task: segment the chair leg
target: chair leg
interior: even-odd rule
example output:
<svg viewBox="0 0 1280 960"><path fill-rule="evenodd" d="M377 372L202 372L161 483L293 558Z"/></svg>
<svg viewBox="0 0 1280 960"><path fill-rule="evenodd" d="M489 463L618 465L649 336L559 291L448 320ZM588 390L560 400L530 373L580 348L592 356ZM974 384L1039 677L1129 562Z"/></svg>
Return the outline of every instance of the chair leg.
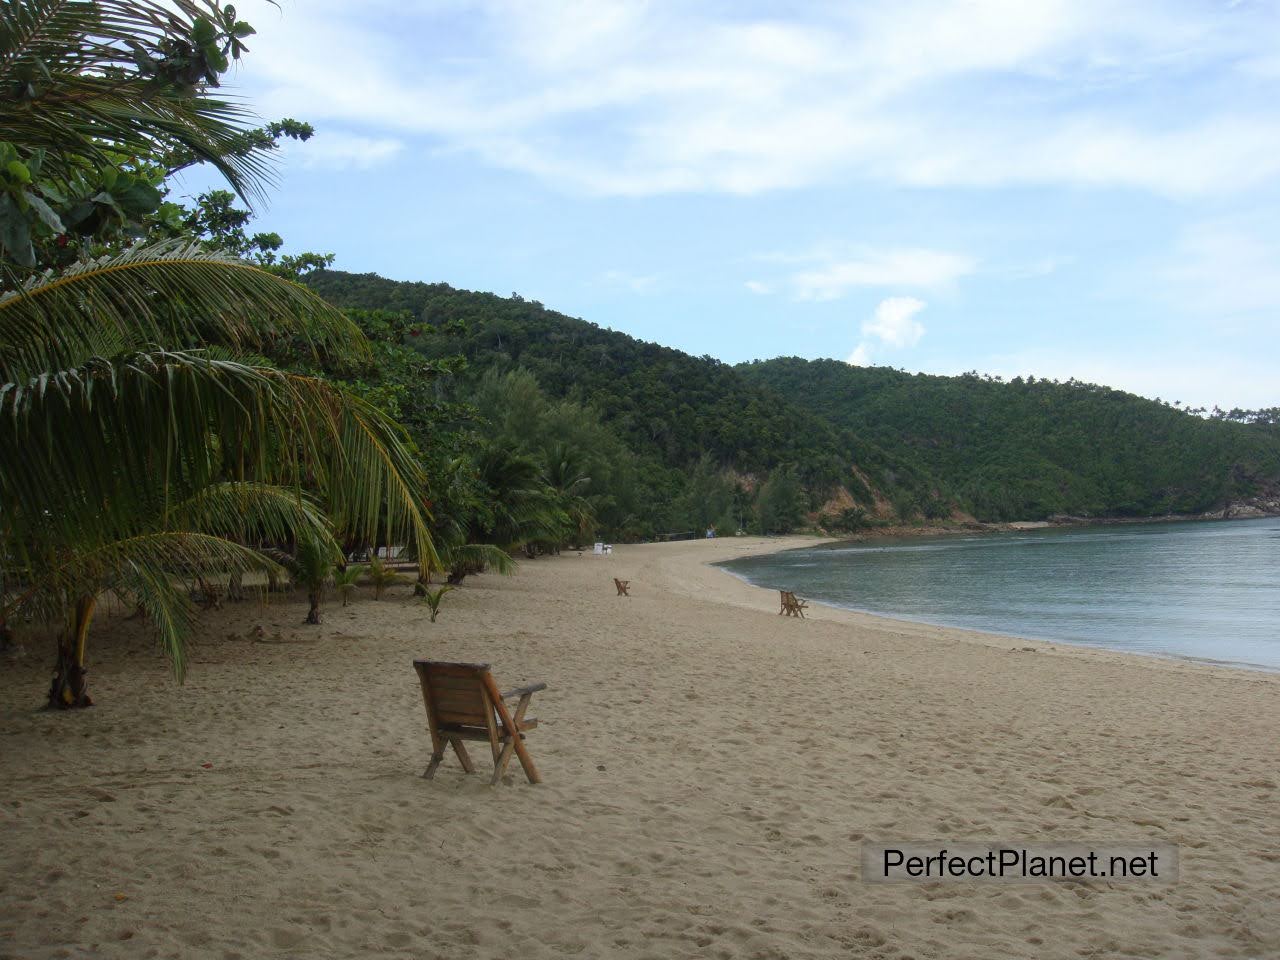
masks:
<svg viewBox="0 0 1280 960"><path fill-rule="evenodd" d="M422 776L427 779L433 779L436 771L443 759L443 748L437 752L433 752L429 764Z"/></svg>
<svg viewBox="0 0 1280 960"><path fill-rule="evenodd" d="M501 752L495 759L495 770L490 784L495 785L501 780L509 763L513 750L513 737L506 737L503 741Z"/></svg>
<svg viewBox="0 0 1280 960"><path fill-rule="evenodd" d="M513 739L513 747L530 783L537 784L541 782L540 774L526 748L523 741L523 737L517 734Z"/></svg>
<svg viewBox="0 0 1280 960"><path fill-rule="evenodd" d="M469 774L477 772L461 739L452 735L449 739L454 749L465 772Z"/></svg>

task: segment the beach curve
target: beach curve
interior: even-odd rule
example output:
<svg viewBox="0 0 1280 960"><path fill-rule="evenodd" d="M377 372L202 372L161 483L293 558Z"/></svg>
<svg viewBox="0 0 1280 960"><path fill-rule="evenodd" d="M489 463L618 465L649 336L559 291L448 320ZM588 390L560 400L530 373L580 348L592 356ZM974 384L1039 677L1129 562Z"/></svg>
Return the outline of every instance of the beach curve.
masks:
<svg viewBox="0 0 1280 960"><path fill-rule="evenodd" d="M8 663L0 679L5 867L0 908L0 956L233 956L645 957L1073 957L1108 954L1262 956L1279 954L1276 799L1280 688L1273 676L907 623L816 605L805 622L777 616L776 597L707 564L813 540L728 539L616 548L611 558L571 554L524 563L515 578L477 577L446 597L437 624L403 587L385 600L327 605L324 627L304 628L299 598L205 614L187 686L175 687L145 633L119 615L104 621L94 679L102 705L75 716L34 712L48 668L41 649ZM1183 874L1178 884L864 884L857 866L863 839L1178 844ZM428 751L421 702L409 662L415 656L491 662L500 685L547 680L533 706L542 723L528 742L547 782L490 788L448 759L432 783L419 778ZM631 597L616 596L613 576L632 580Z"/></svg>

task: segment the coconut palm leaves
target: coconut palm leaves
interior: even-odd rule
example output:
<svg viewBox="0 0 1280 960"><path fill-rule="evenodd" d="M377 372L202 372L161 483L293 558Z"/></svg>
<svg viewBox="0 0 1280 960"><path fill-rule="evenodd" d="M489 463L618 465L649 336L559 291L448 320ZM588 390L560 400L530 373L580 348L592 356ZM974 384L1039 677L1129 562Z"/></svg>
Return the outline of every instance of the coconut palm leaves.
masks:
<svg viewBox="0 0 1280 960"><path fill-rule="evenodd" d="M236 574L270 565L239 542L333 542L326 523L301 490L313 488L341 529L366 537L416 541L421 556L435 557L416 492L422 479L397 427L368 404L318 379L194 353L157 352L90 361L81 367L39 376L24 384L0 383L0 494L8 508L3 516L5 551L23 588L6 606L50 615L75 608L60 654L62 686L53 693L53 702L84 703L83 654L93 598L106 588L135 597L153 619L181 677L182 643L190 625L189 607L175 583L188 576ZM140 530L172 534L164 543L183 543L186 554L115 552L113 543L137 544Z"/></svg>
<svg viewBox="0 0 1280 960"><path fill-rule="evenodd" d="M512 549L541 541L555 541L568 523L568 518L543 480L540 465L531 457L514 453L505 448L494 446L483 451L477 463L480 479L487 489L490 496L480 520L480 535L473 539Z"/></svg>
<svg viewBox="0 0 1280 960"><path fill-rule="evenodd" d="M355 324L306 288L226 255L202 250L199 244L178 240L132 247L124 252L78 263L55 275L51 271L31 278L21 288L0 294L0 380L19 383L48 372L71 370L92 358L163 344L171 348L216 344L240 351L265 348L284 338L296 339L313 352L367 358L368 347Z"/></svg>
<svg viewBox="0 0 1280 960"><path fill-rule="evenodd" d="M317 625L322 622L320 609L327 586L332 581L336 562L342 555L331 540L308 536L300 539L293 553L283 559L284 565L289 572L294 583L306 588L310 608L304 623Z"/></svg>
<svg viewBox="0 0 1280 960"><path fill-rule="evenodd" d="M0 532L0 556L7 593L0 597L0 623L18 609L64 625L50 703L60 706L87 704L85 648L97 598L108 590L145 610L181 678L184 644L194 619L185 584L262 570L273 580L282 570L266 553L280 552L310 590L314 618L337 550L335 537L412 545L427 564L435 560L423 508L423 475L400 428L373 406L326 380L275 368L255 354L364 361L369 351L357 328L306 289L237 260L182 241L121 248L143 213L155 209L160 193L147 177L198 161L211 162L243 196L265 183L267 141L244 124L248 113L207 95L253 30L214 0L0 0L0 156L14 155L0 170ZM113 190L114 230L83 230L112 253L68 265L58 256L44 257L51 269L30 271L82 218L81 189L100 183Z"/></svg>
<svg viewBox="0 0 1280 960"><path fill-rule="evenodd" d="M399 573L384 560L376 556L371 558L365 572L374 590L374 597L376 601L381 599L387 587L404 580L403 576Z"/></svg>
<svg viewBox="0 0 1280 960"><path fill-rule="evenodd" d="M255 195L271 173L261 150L245 149L244 129L252 114L243 106L197 93L217 84L217 78L245 49L243 41L254 30L234 17L234 9L208 0L172 0L166 3L132 0L4 0L0 5L0 86L6 93L0 113L0 138L33 150L47 149L46 170L53 175L72 178L88 164L104 164L112 153L149 157L176 151L213 165L241 196Z"/></svg>
<svg viewBox="0 0 1280 960"><path fill-rule="evenodd" d="M192 495L217 479L236 476L322 489L328 513L343 530L371 538L419 539L427 558L432 552L417 494L422 478L398 427L370 405L322 380L218 358L201 352L156 352L89 361L81 367L44 374L23 384L0 382L0 462L23 468L0 470L0 495L11 508L5 522L19 545L29 537L56 535L74 540L91 527L104 536L133 530L139 514L165 510L166 503ZM160 480L159 484L137 482L141 476Z"/></svg>
<svg viewBox="0 0 1280 960"><path fill-rule="evenodd" d="M592 481L588 474L583 452L561 441L548 444L542 455L544 480L554 493L557 505L568 518L570 528L565 531L575 543L581 543L593 534L596 523L595 509L587 493L590 489Z"/></svg>
<svg viewBox="0 0 1280 960"><path fill-rule="evenodd" d="M87 548L58 551L47 556L47 562L25 576L13 607L47 621L66 615L68 622L60 651L59 676L55 681L54 701L62 705L74 705L85 691L75 689L73 670L83 677L87 636L97 598L106 591L130 600L144 611L156 629L158 639L179 680L185 674L185 643L193 623L194 611L182 588L187 581L209 579L231 572L266 571L279 568L260 552L221 537L187 531L150 531ZM68 640L75 642L74 656L66 659Z"/></svg>
<svg viewBox="0 0 1280 960"><path fill-rule="evenodd" d="M451 583L460 571L473 572L491 571L500 574L509 575L515 572L516 562L507 551L491 544L475 543L462 543L451 545L446 544L439 549L441 559L440 568L449 572ZM461 576L457 576L456 582L461 582Z"/></svg>
<svg viewBox="0 0 1280 960"><path fill-rule="evenodd" d="M427 606L429 610L429 618L432 623L436 622L440 607L443 595L455 588L449 585L445 585L435 589L425 588L421 598Z"/></svg>
<svg viewBox="0 0 1280 960"><path fill-rule="evenodd" d="M351 564L334 572L333 577L333 582L340 595L344 607L348 605L351 595L354 591L360 578L367 572L363 566L355 564Z"/></svg>

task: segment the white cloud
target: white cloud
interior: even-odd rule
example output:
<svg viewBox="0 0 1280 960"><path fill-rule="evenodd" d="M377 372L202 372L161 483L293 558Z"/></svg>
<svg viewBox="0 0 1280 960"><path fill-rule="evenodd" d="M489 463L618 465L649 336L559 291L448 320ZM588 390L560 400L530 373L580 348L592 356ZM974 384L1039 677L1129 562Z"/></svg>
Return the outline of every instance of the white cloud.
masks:
<svg viewBox="0 0 1280 960"><path fill-rule="evenodd" d="M369 137L338 131L325 131L321 130L305 143L288 144L290 158L295 158L304 168L342 170L346 169L367 170L387 162L404 148L403 142L395 138L379 137Z"/></svg>
<svg viewBox="0 0 1280 960"><path fill-rule="evenodd" d="M912 248L869 252L855 258L836 261L796 273L792 279L798 299L824 301L838 299L854 288L884 286L930 288L943 287L972 272L976 265L972 258L957 254L925 249Z"/></svg>
<svg viewBox="0 0 1280 960"><path fill-rule="evenodd" d="M259 101L268 113L377 128L389 135L421 138L433 147L467 152L496 167L522 171L577 191L629 195L692 191L748 193L859 178L918 186L1053 184L1134 188L1177 194L1237 191L1280 176L1280 123L1272 109L1280 77L1256 65L1273 61L1274 19L1266 9L1130 0L912 0L872 5L798 4L783 19L661 0L477 0L391 5L398 32L377 32L389 17L369 16L367 6L317 0L305 14L291 6L282 14L256 0L243 12L260 30L244 77L263 89ZM1215 85L1213 97L1181 99L1186 80Z"/></svg>
<svg viewBox="0 0 1280 960"><path fill-rule="evenodd" d="M771 293L773 288L768 284L764 282L756 280L747 280L744 285L749 292L758 295L766 295Z"/></svg>
<svg viewBox="0 0 1280 960"><path fill-rule="evenodd" d="M846 360L848 364L856 366L865 366L870 365L871 359L870 349L869 345L864 342L859 344Z"/></svg>
<svg viewBox="0 0 1280 960"><path fill-rule="evenodd" d="M877 307L872 319L864 324L862 329L864 334L876 338L889 345L897 347L910 347L919 342L925 331L923 326L915 319L916 315L926 307L925 302L913 297L892 297L882 301Z"/></svg>
<svg viewBox="0 0 1280 960"><path fill-rule="evenodd" d="M863 339L846 360L850 364L864 366L870 362L872 348L877 344L897 348L905 348L915 346L925 334L925 328L915 317L928 305L923 301L913 297L897 296L882 300L877 306L871 319L864 322L861 328Z"/></svg>

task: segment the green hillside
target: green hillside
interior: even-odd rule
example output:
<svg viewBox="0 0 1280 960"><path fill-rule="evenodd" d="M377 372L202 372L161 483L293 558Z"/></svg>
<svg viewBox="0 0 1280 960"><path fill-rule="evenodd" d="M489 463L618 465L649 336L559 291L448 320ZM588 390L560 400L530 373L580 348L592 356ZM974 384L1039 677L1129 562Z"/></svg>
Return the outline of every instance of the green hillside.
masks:
<svg viewBox="0 0 1280 960"><path fill-rule="evenodd" d="M770 388L855 434L891 448L921 469L944 479L947 494L981 520L1036 519L1059 513L1127 517L1203 512L1272 488L1280 474L1280 444L1274 431L1259 425L1207 419L1159 402L1093 384L1016 378L1011 383L972 374L956 377L909 374L887 368L854 367L837 361L783 358L737 367L751 381Z"/></svg>
<svg viewBox="0 0 1280 960"><path fill-rule="evenodd" d="M819 499L849 481L851 462L896 470L900 485L926 481L915 477L913 468L798 404L790 402L731 366L710 357L696 357L551 311L538 302L454 289L448 285L390 281L375 275L326 270L307 277L308 284L339 307L403 311L420 323L411 341L422 354L433 358L462 354L474 375L488 369L521 367L533 373L548 395L592 404L635 452L686 471L706 455L720 468L759 478L781 465L795 465L802 484Z"/></svg>
<svg viewBox="0 0 1280 960"><path fill-rule="evenodd" d="M724 507L698 508L699 470L712 469L754 492L768 475L791 469L804 491L804 507L812 512L834 496L864 512L905 520L971 514L981 520L1041 519L1056 514L1127 517L1200 512L1280 487L1280 441L1272 428L1202 418L1154 401L1098 386L1027 379L1006 383L974 375L941 377L791 358L731 366L710 357L696 357L548 310L540 303L454 289L448 285L391 281L378 276L321 270L305 281L339 307L396 312L405 318L404 343L426 359L466 358L457 388L463 393L487 371L528 370L549 398L574 401L594 409L663 490L644 507L659 531L720 516Z"/></svg>

